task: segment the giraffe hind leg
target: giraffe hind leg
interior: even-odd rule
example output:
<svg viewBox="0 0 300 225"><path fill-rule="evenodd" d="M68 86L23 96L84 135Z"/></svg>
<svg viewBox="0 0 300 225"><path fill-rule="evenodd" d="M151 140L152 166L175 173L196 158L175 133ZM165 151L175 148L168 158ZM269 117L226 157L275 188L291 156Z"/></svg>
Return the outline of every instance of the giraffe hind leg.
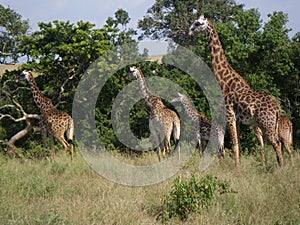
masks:
<svg viewBox="0 0 300 225"><path fill-rule="evenodd" d="M290 157L290 160L293 167L294 165L294 161L292 152L290 147L289 144L287 144L286 140L284 140L281 142L282 148L282 153L284 148L285 149L286 149Z"/></svg>
<svg viewBox="0 0 300 225"><path fill-rule="evenodd" d="M64 153L66 154L68 147L69 146L67 141L65 140L63 132L62 134L60 133L61 134L56 134L55 137L63 146L64 148Z"/></svg>
<svg viewBox="0 0 300 225"><path fill-rule="evenodd" d="M70 149L71 160L75 159L74 158L74 150L75 148L73 140L74 132L74 122L72 118L70 118L68 122L68 124L66 132L66 136L68 145Z"/></svg>
<svg viewBox="0 0 300 225"><path fill-rule="evenodd" d="M174 121L173 132L173 136L175 145L174 150L175 153L177 150L178 154L178 158L180 161L180 142L179 144L180 136L181 129L180 125L180 121L179 120L175 122Z"/></svg>

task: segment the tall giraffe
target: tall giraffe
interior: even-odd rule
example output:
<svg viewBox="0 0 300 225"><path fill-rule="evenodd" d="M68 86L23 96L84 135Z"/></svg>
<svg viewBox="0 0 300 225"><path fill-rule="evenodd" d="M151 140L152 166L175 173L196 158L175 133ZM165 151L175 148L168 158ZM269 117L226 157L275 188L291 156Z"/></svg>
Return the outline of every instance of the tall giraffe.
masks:
<svg viewBox="0 0 300 225"><path fill-rule="evenodd" d="M178 93L178 96L172 100L170 101L173 102L181 102L186 112L190 118L196 125L194 129L196 140L197 138L197 143L199 147L201 150L202 155L203 155L204 147L203 143L204 141L208 141L211 139L213 143L213 146L216 147L218 154L223 157L224 155L224 135L225 133L223 129L217 124L213 123L208 119L205 116L202 112L197 111L197 110L188 97L184 94Z"/></svg>
<svg viewBox="0 0 300 225"><path fill-rule="evenodd" d="M149 121L149 128L151 133L156 139L159 144L157 148L157 153L159 161L161 161L161 156L160 158L161 152L164 158L166 150L169 152L171 149L170 138L173 131L173 136L175 144L175 151L177 148L179 159L180 157L180 151L179 140L181 127L179 118L175 112L165 106L162 101L160 97L153 95L149 90L147 86L146 81L142 72L140 68L134 66L130 68L130 72L127 76L127 78L135 77L138 81L142 96L151 109Z"/></svg>
<svg viewBox="0 0 300 225"><path fill-rule="evenodd" d="M202 15L192 24L189 30L189 35L194 35L200 32L205 32L210 45L213 69L217 80L222 90L226 108L227 118L227 123L229 128L236 165L240 165L240 149L238 133L238 123L240 122L244 124L254 126L261 130L264 135L271 144L276 153L278 164L283 167L283 160L280 142L278 135L278 119L282 111L272 96L260 93L253 90L243 78L232 68L227 59L217 33L212 23Z"/></svg>
<svg viewBox="0 0 300 225"><path fill-rule="evenodd" d="M74 122L70 115L62 111L55 108L51 100L43 96L37 85L33 76L32 72L25 70L19 75L19 80L26 79L29 83L34 100L39 109L41 114L40 117L40 123L42 134L42 139L44 152L45 152L46 140L47 132L50 138L50 142L51 156L53 151L53 135L64 147L65 153L69 147L70 148L71 158L73 161L73 155L74 145L72 140L74 133ZM67 141L64 136L66 132Z"/></svg>
<svg viewBox="0 0 300 225"><path fill-rule="evenodd" d="M290 160L292 165L294 165L294 163L291 146L293 145L293 126L291 121L285 116L281 115L278 119L278 129L279 139L281 143L282 151L282 153L285 148L287 150L290 156ZM259 142L261 147L264 147L264 142L262 134L260 129L258 129L255 133L257 138ZM262 154L263 161L265 161L265 157L263 153Z"/></svg>

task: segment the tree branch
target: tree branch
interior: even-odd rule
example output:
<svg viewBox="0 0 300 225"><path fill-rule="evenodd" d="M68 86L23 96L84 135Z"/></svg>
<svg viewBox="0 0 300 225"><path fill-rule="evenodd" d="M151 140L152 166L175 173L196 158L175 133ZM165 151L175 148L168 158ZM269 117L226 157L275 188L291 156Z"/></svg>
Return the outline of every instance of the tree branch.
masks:
<svg viewBox="0 0 300 225"><path fill-rule="evenodd" d="M11 56L14 54L12 53L7 53L0 51L0 57L4 56L5 57Z"/></svg>
<svg viewBox="0 0 300 225"><path fill-rule="evenodd" d="M63 83L60 88L60 91L57 99L58 101L56 105L55 104L56 109L58 105L62 103L61 99L62 95L63 94L65 90L64 87L67 83L69 81L73 79L77 74L78 73L74 73L74 74L67 78Z"/></svg>
<svg viewBox="0 0 300 225"><path fill-rule="evenodd" d="M16 90L14 91L9 90L8 86L7 88L7 83L12 81L13 80L8 80L4 82L2 92L5 94L6 98L10 100L12 104L7 104L0 106L0 110L9 109L14 109L21 113L22 113L23 116L19 118L16 118L10 114L6 113L0 113L0 120L4 118L8 118L13 121L16 122L26 121L27 125L25 128L18 132L10 138L8 142L4 141L0 141L7 144L8 146L8 152L11 152L16 153L14 149L14 146L15 142L19 140L28 134L33 128L31 123L31 119L40 119L40 116L37 114L27 114L20 103L17 102L15 98L12 94L12 92L16 92Z"/></svg>

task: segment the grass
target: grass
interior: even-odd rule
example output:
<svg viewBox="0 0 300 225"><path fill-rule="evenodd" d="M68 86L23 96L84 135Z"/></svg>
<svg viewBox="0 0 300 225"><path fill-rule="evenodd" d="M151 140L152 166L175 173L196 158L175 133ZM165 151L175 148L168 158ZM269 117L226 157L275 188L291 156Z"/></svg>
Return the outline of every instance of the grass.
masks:
<svg viewBox="0 0 300 225"><path fill-rule="evenodd" d="M269 160L267 166L262 166L257 157L253 156L242 156L242 165L240 170L235 169L233 161L228 155L224 160L216 160L206 171L197 171L197 156L175 176L158 184L144 187L131 187L117 184L105 179L90 168L81 156L77 154L75 159L72 163L69 158L58 154L53 162L42 160L23 160L15 159L1 160L0 179L0 220L2 224L162 224L158 219L164 197L171 191L173 180L177 177L184 179L189 178L193 175L199 178L210 173L220 180L229 181L230 187L236 192L216 196L215 204L198 214L192 214L184 223L177 218L173 218L166 223L174 224L300 224L300 154L295 152L295 167L290 166L289 159L285 159L286 165L283 171L276 166L275 154L274 154L269 153ZM144 154L130 158L115 151L115 156L119 158L125 157L124 161L139 165L139 161L144 162L148 160L156 162L156 154Z"/></svg>

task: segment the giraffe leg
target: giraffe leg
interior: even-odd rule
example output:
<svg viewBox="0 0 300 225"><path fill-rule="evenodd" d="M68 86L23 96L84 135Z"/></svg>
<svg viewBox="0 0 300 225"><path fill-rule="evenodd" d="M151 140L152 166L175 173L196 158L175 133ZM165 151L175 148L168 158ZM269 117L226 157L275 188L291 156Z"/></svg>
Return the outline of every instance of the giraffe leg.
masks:
<svg viewBox="0 0 300 225"><path fill-rule="evenodd" d="M264 148L264 142L261 127L260 129L258 125L257 124L254 128L255 135L258 141L261 148L261 156L262 164L265 165L266 163L266 158L264 152L265 151Z"/></svg>
<svg viewBox="0 0 300 225"><path fill-rule="evenodd" d="M163 157L163 159L165 155L164 150L165 152L164 145L164 141L161 141L159 137L160 136L156 134L156 136L158 143L157 152L159 163L161 160L161 154Z"/></svg>
<svg viewBox="0 0 300 225"><path fill-rule="evenodd" d="M161 149L162 151L161 147L161 143L159 139L159 137L157 133L154 125L152 120L149 121L149 125L150 133L152 134L155 145L157 145L156 149L159 162L161 161Z"/></svg>
<svg viewBox="0 0 300 225"><path fill-rule="evenodd" d="M204 140L202 140L201 135L199 129L201 128L196 128L197 130L195 131L196 135L196 138L197 142L196 146L199 150L200 157L202 157L204 153L205 146L204 145Z"/></svg>
<svg viewBox="0 0 300 225"><path fill-rule="evenodd" d="M197 138L197 142L199 143L197 143L199 150L200 157L203 157L204 153L205 146L204 145L204 140L201 140L201 138Z"/></svg>
<svg viewBox="0 0 300 225"><path fill-rule="evenodd" d="M72 142L70 145L69 143L71 157L71 160L74 160L74 145Z"/></svg>
<svg viewBox="0 0 300 225"><path fill-rule="evenodd" d="M180 161L180 143L179 145L180 135L181 129L180 125L180 121L178 120L177 122L177 119L174 123L173 128L173 136L175 145L174 150L175 151L179 152L178 153L178 158Z"/></svg>
<svg viewBox="0 0 300 225"><path fill-rule="evenodd" d="M54 148L53 145L54 147L54 142L53 133L51 132L49 132L50 146L50 158L53 159L54 155Z"/></svg>
<svg viewBox="0 0 300 225"><path fill-rule="evenodd" d="M72 140L73 140L74 132L74 122L72 118L70 118L66 132L67 141L70 149L71 159L72 161L74 158L74 144Z"/></svg>
<svg viewBox="0 0 300 225"><path fill-rule="evenodd" d="M274 136L269 138L271 144L276 153L276 156L278 164L281 167L283 167L283 159L281 146L281 142L278 140L277 135L275 136L274 134Z"/></svg>
<svg viewBox="0 0 300 225"><path fill-rule="evenodd" d="M55 136L58 141L63 145L64 149L64 154L66 154L68 147L69 146L67 141L66 141L64 137L64 133L60 134L56 134Z"/></svg>
<svg viewBox="0 0 300 225"><path fill-rule="evenodd" d="M235 163L238 168L240 165L239 147L238 135L237 130L237 126L236 119L233 113L233 116L227 116L227 120L229 128L232 144L233 151L235 159Z"/></svg>
<svg viewBox="0 0 300 225"><path fill-rule="evenodd" d="M293 167L294 165L294 161L292 152L290 147L286 140L283 140L281 144L282 146L282 151L284 147L287 151L290 157L290 160Z"/></svg>
<svg viewBox="0 0 300 225"><path fill-rule="evenodd" d="M45 159L46 157L46 143L47 131L44 124L41 123L41 131L42 141L43 155Z"/></svg>

